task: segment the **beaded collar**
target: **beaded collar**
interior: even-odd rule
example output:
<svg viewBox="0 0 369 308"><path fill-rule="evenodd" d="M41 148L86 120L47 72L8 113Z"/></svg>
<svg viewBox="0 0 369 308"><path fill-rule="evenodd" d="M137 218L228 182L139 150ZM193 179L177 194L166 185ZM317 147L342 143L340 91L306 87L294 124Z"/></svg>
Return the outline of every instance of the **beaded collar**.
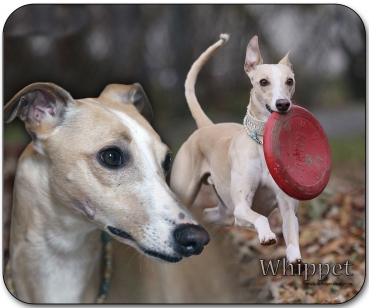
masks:
<svg viewBox="0 0 369 308"><path fill-rule="evenodd" d="M100 282L99 293L96 299L95 303L100 304L104 303L109 289L112 270L112 243L110 235L103 230L101 233L101 239L103 247L103 275L101 283ZM15 288L12 278L11 266L9 261L6 267L5 274L5 283L9 291L14 297L18 299Z"/></svg>
<svg viewBox="0 0 369 308"><path fill-rule="evenodd" d="M263 136L265 128L266 122L262 121L260 121L251 116L251 115L247 109L243 122L244 128L245 130L252 139L259 144L263 144L261 140L257 137L259 136Z"/></svg>

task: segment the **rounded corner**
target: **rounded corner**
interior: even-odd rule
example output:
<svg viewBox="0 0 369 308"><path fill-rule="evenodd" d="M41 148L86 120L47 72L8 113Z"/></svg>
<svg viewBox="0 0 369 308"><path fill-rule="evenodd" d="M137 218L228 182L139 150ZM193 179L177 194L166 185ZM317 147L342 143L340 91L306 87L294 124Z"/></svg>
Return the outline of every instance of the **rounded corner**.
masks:
<svg viewBox="0 0 369 308"><path fill-rule="evenodd" d="M10 17L17 11L20 9L25 7L28 6L35 5L33 4L24 4L20 6L13 10L6 19L3 25L2 32L4 36L4 33L5 29L7 22L8 22Z"/></svg>
<svg viewBox="0 0 369 308"><path fill-rule="evenodd" d="M365 295L360 295L359 294L365 293L363 292L362 292L366 283L366 272L364 278L364 279L360 289L354 296L339 304L346 304L352 301L353 300L357 300L358 296L359 295L359 298L360 297Z"/></svg>
<svg viewBox="0 0 369 308"><path fill-rule="evenodd" d="M359 14L356 10L352 8L349 5L337 3L335 4L331 4L334 5L346 8L348 9L357 15L361 22L363 26L365 33L366 31L365 24L362 17Z"/></svg>

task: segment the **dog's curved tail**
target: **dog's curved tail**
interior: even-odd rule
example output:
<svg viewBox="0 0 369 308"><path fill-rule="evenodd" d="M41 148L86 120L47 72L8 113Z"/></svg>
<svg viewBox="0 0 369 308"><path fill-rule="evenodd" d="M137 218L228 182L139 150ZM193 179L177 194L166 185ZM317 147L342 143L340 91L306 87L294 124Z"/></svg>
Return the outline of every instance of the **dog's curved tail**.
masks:
<svg viewBox="0 0 369 308"><path fill-rule="evenodd" d="M220 34L220 40L211 46L204 52L200 56L194 63L191 68L187 76L185 83L185 95L192 115L196 122L198 128L209 125L212 125L213 123L207 116L202 109L196 97L195 91L194 86L195 88L196 79L199 72L202 67L212 55L228 41L229 35L227 34Z"/></svg>

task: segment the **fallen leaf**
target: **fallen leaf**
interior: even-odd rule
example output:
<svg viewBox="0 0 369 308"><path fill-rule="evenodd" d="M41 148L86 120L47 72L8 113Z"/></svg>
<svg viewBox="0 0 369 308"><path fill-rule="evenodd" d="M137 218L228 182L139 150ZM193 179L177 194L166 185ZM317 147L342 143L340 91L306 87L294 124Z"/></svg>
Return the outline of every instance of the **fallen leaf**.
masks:
<svg viewBox="0 0 369 308"><path fill-rule="evenodd" d="M345 239L341 237L333 240L327 244L324 245L318 252L319 255L324 255L332 252L336 252L340 246L344 244L345 243Z"/></svg>
<svg viewBox="0 0 369 308"><path fill-rule="evenodd" d="M340 218L341 216L340 223L340 227L342 228L346 228L350 222L351 220L351 210L352 196L349 194L348 194L343 197L341 210L340 213Z"/></svg>
<svg viewBox="0 0 369 308"><path fill-rule="evenodd" d="M301 232L300 237L300 245L302 246L306 246L316 241L320 234L319 229L315 228L308 228Z"/></svg>

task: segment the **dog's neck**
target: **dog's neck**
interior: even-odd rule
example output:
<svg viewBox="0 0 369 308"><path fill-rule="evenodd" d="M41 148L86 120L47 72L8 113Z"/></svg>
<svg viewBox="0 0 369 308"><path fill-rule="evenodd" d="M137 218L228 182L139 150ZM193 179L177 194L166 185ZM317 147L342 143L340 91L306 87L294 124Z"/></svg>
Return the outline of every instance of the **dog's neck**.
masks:
<svg viewBox="0 0 369 308"><path fill-rule="evenodd" d="M243 122L243 124L245 128L249 133L250 134L256 138L258 137L256 136L263 136L264 134L266 122L260 121L256 119L252 116L248 110L247 109Z"/></svg>
<svg viewBox="0 0 369 308"><path fill-rule="evenodd" d="M249 104L247 108L246 114L243 120L244 129L253 141L254 140L258 145L263 145L263 137L266 123L270 114L267 108L265 108L266 112L260 109L261 104L260 103L256 105L255 103L254 91L252 90L251 92Z"/></svg>
<svg viewBox="0 0 369 308"><path fill-rule="evenodd" d="M250 93L250 98L249 103L247 108L252 117L254 117L256 120L264 122L268 122L267 121L270 115L270 113L267 109L266 106L262 106L262 105L260 102L258 105L254 92L253 88Z"/></svg>
<svg viewBox="0 0 369 308"><path fill-rule="evenodd" d="M39 198L40 194L50 196L50 191L47 185L47 176L44 172L44 179L38 183L36 189L34 183L29 183L29 189L33 191L34 198L30 199L30 194L18 196L13 205L11 240L11 255L12 273L15 289L20 299L29 302L46 302L50 303L65 302L80 302L86 293L85 287L93 276L94 278L92 283L96 289L94 293L96 298L98 291L99 278L94 276L100 265L99 260L101 244L100 239L100 230L87 222L77 218L74 213L70 213L60 204L52 204L51 198Z"/></svg>

